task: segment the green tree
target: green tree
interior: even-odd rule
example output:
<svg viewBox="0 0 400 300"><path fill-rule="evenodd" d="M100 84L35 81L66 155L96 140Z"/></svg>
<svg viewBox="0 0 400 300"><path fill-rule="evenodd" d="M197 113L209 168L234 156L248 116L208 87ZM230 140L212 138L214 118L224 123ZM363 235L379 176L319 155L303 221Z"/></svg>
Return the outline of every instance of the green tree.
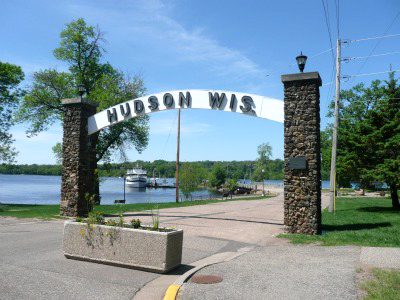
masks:
<svg viewBox="0 0 400 300"><path fill-rule="evenodd" d="M375 181L385 181L390 187L393 208L399 209L398 188L400 184L400 136L400 88L392 72L388 80L383 83L378 80L373 81L370 87L366 88L363 84L359 84L352 88L341 92L341 100L342 104L339 111L340 123L338 134L338 149L337 168L338 182L342 185L349 184L350 181L358 181L363 188Z"/></svg>
<svg viewBox="0 0 400 300"><path fill-rule="evenodd" d="M52 150L54 154L55 154L56 162L58 165L62 165L62 143L57 143L56 145L52 147Z"/></svg>
<svg viewBox="0 0 400 300"><path fill-rule="evenodd" d="M232 179L228 179L226 182L226 189L230 192L231 196L232 199L232 196L233 192L237 189L238 185L236 180Z"/></svg>
<svg viewBox="0 0 400 300"><path fill-rule="evenodd" d="M364 138L364 144L368 149L368 157L365 157L368 164L365 174L366 178L385 182L389 185L392 202L392 207L399 210L400 206L398 194L398 189L400 186L400 97L400 87L397 80L394 77L394 71L389 76L389 80L382 86L383 96L376 104L373 110L368 111L365 122L361 123L360 128Z"/></svg>
<svg viewBox="0 0 400 300"><path fill-rule="evenodd" d="M215 164L212 171L209 176L209 186L213 188L217 188L224 184L225 183L226 175L225 168L223 168L222 164L218 163L216 164Z"/></svg>
<svg viewBox="0 0 400 300"><path fill-rule="evenodd" d="M200 164L192 163L185 163L180 171L179 180L179 188L185 197L186 198L190 198L192 193L198 188L205 179L208 171L204 169Z"/></svg>
<svg viewBox="0 0 400 300"><path fill-rule="evenodd" d="M271 163L270 159L272 155L272 147L268 144L270 143L264 143L260 145L259 145L257 149L257 154L258 152L259 157L256 162L256 165L253 177L253 180L260 181L270 177L271 173Z"/></svg>
<svg viewBox="0 0 400 300"><path fill-rule="evenodd" d="M0 162L10 163L14 162L17 152L12 146L13 140L12 136L9 132L10 128L13 124L12 117L13 110L18 106L19 99L23 92L19 89L17 87L24 78L24 74L21 67L12 64L0 62Z"/></svg>
<svg viewBox="0 0 400 300"><path fill-rule="evenodd" d="M320 135L321 143L321 178L329 180L330 176L331 159L332 147L331 133L326 130L322 131L321 131Z"/></svg>
<svg viewBox="0 0 400 300"><path fill-rule="evenodd" d="M53 69L42 70L34 73L32 85L16 115L16 119L21 122L31 122L27 133L29 137L47 129L57 121L62 121L63 115L63 108L60 101L64 98L78 97L77 84L84 84L89 98L99 103L98 111L143 95L146 89L140 77L130 77L115 69L108 63L101 63L100 60L104 51L102 45L104 41L104 33L97 27L87 26L84 20L81 18L66 25L66 29L62 31L60 35L61 39L60 46L54 50L55 57L68 63L70 72L59 72ZM148 116L143 116L119 123L107 128L96 134L97 139L96 148L97 160L110 161L113 154L117 152L122 160L127 160L126 150L134 146L139 153L148 145ZM56 156L61 151L61 147L57 145L54 149Z"/></svg>

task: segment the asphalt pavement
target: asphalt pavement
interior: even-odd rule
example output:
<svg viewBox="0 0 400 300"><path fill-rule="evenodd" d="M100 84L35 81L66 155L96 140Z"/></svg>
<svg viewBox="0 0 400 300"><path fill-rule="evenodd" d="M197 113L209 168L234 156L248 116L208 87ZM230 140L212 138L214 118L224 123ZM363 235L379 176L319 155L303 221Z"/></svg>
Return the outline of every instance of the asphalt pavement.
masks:
<svg viewBox="0 0 400 300"><path fill-rule="evenodd" d="M0 217L0 299L164 299L216 299L357 299L356 274L357 267L361 264L381 267L400 268L400 248L340 247L300 246L288 244L286 240L275 238L276 234L283 232L283 194L266 200L238 201L188 207L160 210L160 220L162 226L175 226L184 230L183 260L181 267L171 273L163 275L137 270L68 259L63 256L62 247L63 221L47 221L6 218ZM200 275L211 275L220 276L222 281L215 284L195 284L190 279ZM146 224L151 224L151 212L126 213L126 219L139 218ZM323 196L323 204L328 199Z"/></svg>

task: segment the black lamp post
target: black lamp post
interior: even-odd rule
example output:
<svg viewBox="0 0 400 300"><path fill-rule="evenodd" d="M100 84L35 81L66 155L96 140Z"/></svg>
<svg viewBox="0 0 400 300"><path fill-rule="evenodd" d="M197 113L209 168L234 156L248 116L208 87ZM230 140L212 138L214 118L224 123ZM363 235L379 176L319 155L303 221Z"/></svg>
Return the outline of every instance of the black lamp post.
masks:
<svg viewBox="0 0 400 300"><path fill-rule="evenodd" d="M86 88L84 84L79 84L78 87L78 91L81 98L82 99L84 94L86 93Z"/></svg>
<svg viewBox="0 0 400 300"><path fill-rule="evenodd" d="M307 60L307 56L303 55L301 51L301 54L300 55L296 57L296 59L300 72L303 72Z"/></svg>

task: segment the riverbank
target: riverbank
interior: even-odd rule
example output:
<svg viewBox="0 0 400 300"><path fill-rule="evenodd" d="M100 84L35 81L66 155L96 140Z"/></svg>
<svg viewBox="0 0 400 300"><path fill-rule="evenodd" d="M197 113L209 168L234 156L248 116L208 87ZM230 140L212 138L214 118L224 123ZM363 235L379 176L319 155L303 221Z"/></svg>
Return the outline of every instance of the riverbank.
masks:
<svg viewBox="0 0 400 300"><path fill-rule="evenodd" d="M201 205L242 200L257 200L269 198L271 196L248 196L246 197L237 197L230 199L230 198L223 200L218 199L206 200L187 201L178 203L174 202L146 203L109 205L101 205L95 206L94 211L101 212L106 215L111 215L118 214L121 210L125 212L136 212L154 209L157 207L159 209L194 206ZM0 216L4 216L22 218L35 218L42 219L65 218L60 216L60 205L40 205L18 204L10 204L0 203Z"/></svg>
<svg viewBox="0 0 400 300"><path fill-rule="evenodd" d="M19 204L46 205L59 204L61 197L61 176L17 175L0 175L0 203ZM150 197L151 202L168 202L175 201L175 189L167 189L161 188L153 189L145 188L141 189L137 188L125 188L125 198L124 195L124 178L107 178L100 183L101 204L112 205L116 199L125 199L127 204L142 203L148 202ZM217 195L212 191L205 189L192 192L193 199L211 199L222 196ZM265 191L277 189L283 189L283 180L264 180L264 187ZM322 187L329 187L329 181L322 181ZM174 183L175 178L167 178L168 182ZM258 184L258 189L262 189L262 184ZM246 184L251 182L246 180ZM244 182L241 179L240 183Z"/></svg>

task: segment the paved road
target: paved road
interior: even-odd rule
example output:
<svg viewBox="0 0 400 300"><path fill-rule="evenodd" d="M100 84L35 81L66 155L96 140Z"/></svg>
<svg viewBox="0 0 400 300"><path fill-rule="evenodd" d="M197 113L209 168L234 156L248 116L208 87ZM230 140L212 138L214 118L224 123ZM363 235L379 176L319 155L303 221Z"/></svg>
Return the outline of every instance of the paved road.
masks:
<svg viewBox="0 0 400 300"><path fill-rule="evenodd" d="M233 251L251 245L261 245L285 241L273 239L272 235L282 231L282 199L279 197L271 199L258 201L239 201L192 207L167 209L160 211L160 220L162 226L176 226L184 230L183 267L172 274L162 276L146 272L66 259L62 253L62 239L63 221L43 221L8 218L0 218L0 299L69 299L73 297L81 299L130 299L148 283L158 278L161 283L157 288L151 288L154 298L163 295L170 284L183 273L187 271L192 263L220 252ZM139 218L145 223L151 223L151 215L147 212L127 214L126 219Z"/></svg>
<svg viewBox="0 0 400 300"><path fill-rule="evenodd" d="M309 299L355 299L355 275L356 263L359 259L368 264L373 264L382 261L380 253L386 253L375 249L355 247L325 247L288 245L286 240L274 238L275 234L283 232L283 196L263 200L226 202L200 206L167 209L160 211L160 221L162 226L175 226L184 230L183 266L173 273L162 275L147 272L67 259L62 255L62 241L63 221L18 220L11 218L0 218L0 299L162 299L168 287L176 281L181 280L186 271L201 269L197 274L209 273L222 275L224 281L218 284L205 286L189 283L183 284L182 295L184 299L277 299L282 298L295 299L297 294ZM149 212L127 213L126 219L139 218L146 224L152 223ZM399 248L386 251L398 251L384 254L393 257L400 256ZM400 259L390 263L400 264Z"/></svg>
<svg viewBox="0 0 400 300"><path fill-rule="evenodd" d="M2 218L0 228L0 299L130 299L143 285L157 277L155 274L133 270L66 259L62 252L62 240L63 222L25 222L7 222Z"/></svg>

